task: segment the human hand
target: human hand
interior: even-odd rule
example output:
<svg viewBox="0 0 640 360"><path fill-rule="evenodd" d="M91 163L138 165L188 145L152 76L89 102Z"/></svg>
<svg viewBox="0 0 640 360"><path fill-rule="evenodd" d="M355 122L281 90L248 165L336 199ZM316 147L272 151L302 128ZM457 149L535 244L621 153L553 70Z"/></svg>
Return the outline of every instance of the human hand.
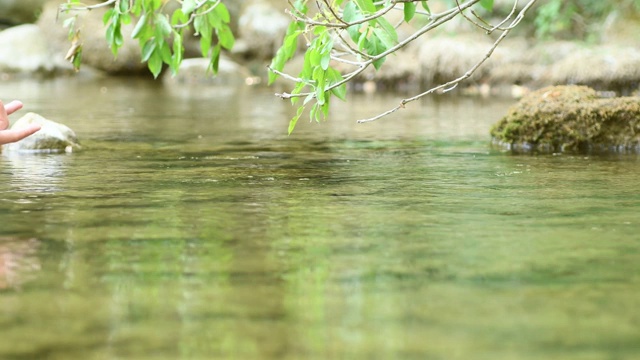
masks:
<svg viewBox="0 0 640 360"><path fill-rule="evenodd" d="M22 108L23 104L19 101L13 101L5 105L0 100L0 145L18 141L40 130L41 126L37 124L33 124L27 127L19 129L9 129L9 122L8 115Z"/></svg>

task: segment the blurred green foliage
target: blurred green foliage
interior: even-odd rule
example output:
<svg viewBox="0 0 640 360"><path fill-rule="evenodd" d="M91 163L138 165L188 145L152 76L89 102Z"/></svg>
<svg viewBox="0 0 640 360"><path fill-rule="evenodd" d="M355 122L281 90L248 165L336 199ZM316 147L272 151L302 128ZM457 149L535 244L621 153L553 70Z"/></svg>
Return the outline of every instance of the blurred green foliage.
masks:
<svg viewBox="0 0 640 360"><path fill-rule="evenodd" d="M597 0L550 0L541 5L537 10L537 14L534 20L535 32L536 37L544 39L545 38L578 39L590 41L595 41L599 38L599 34L608 17L616 14L640 13L640 0L605 1Z"/></svg>

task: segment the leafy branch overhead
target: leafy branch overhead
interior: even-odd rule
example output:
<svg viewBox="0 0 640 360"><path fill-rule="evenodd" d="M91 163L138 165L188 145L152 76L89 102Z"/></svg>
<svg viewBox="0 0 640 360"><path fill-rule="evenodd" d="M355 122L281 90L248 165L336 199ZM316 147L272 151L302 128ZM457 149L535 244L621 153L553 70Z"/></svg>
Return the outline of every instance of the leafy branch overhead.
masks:
<svg viewBox="0 0 640 360"><path fill-rule="evenodd" d="M445 1L450 6L445 10L437 13L431 10L429 1L417 0L321 0L316 1L296 0L290 7L289 13L292 19L282 46L276 54L270 66L269 82L273 83L279 75L294 82L291 92L275 94L299 106L297 113L290 121L289 133L308 107L311 120L319 121L328 114L330 100L333 95L345 101L347 84L372 65L376 71L382 67L387 57L429 32L457 17L461 16L488 34L500 34L482 59L465 73L456 78L427 90L413 97L404 99L395 107L383 113L358 122L373 121L403 108L406 104L433 92L450 90L462 81L470 77L477 68L490 57L493 51L512 29L519 24L536 0L530 0L522 6L515 0L511 12L496 25L489 24L479 13L490 13L493 8L493 0ZM296 53L301 36L306 44L303 70L296 75L284 73L285 65ZM401 39L396 29L404 23L415 25L413 33ZM402 19L392 24L392 12L402 11ZM312 12L307 3L312 3L314 7ZM302 104L297 103L303 98Z"/></svg>
<svg viewBox="0 0 640 360"><path fill-rule="evenodd" d="M312 121L320 121L328 116L332 97L346 101L347 84L369 68L380 69L389 56L433 30L456 18L462 18L488 34L495 34L493 44L482 58L464 74L409 98L404 99L396 106L383 113L358 122L373 121L404 108L406 104L432 93L448 91L470 76L490 57L494 50L513 28L517 26L536 0L513 1L512 11L494 25L482 17L492 12L495 0L288 0L291 20L281 46L273 58L269 68L269 84L273 83L279 76L292 81L292 90L275 95L289 100L299 108L289 124L289 134L293 131L299 119L307 113ZM139 41L143 61L147 62L150 70L156 78L166 63L175 74L184 56L183 35L188 28L199 36L202 55L209 58L211 71L216 74L221 51L232 49L235 41L229 25L231 18L223 0L110 0L94 5L81 5L78 0L68 0L62 7L63 11L86 10L108 7L103 19L106 28L106 39L115 55L123 43L122 26L135 22L132 37ZM66 57L78 67L83 49L78 31L72 18L64 24L70 28L69 35L72 45ZM304 66L298 74L287 74L284 67L300 49L304 51ZM406 23L413 31L407 36L400 36L397 28ZM177 5L169 10L169 3Z"/></svg>
<svg viewBox="0 0 640 360"><path fill-rule="evenodd" d="M235 39L229 25L231 19L228 9L221 0L181 0L178 7L168 16L166 9L171 1L161 0L111 0L89 6L81 4L78 0L69 0L60 7L65 12L82 10L87 11L103 7L109 7L102 19L106 29L105 37L115 57L123 43L122 25L127 25L136 22L131 37L138 40L141 50L142 61L147 63L149 69L155 77L159 75L164 64L168 65L173 73L176 73L183 59L184 50L183 37L186 30L191 28L200 39L200 48L203 56L210 58L210 69L217 74L219 60L222 49L230 50L234 46ZM69 37L73 42L67 58L79 69L82 48L79 44L79 30L75 26L75 17L71 17L64 24L70 28Z"/></svg>

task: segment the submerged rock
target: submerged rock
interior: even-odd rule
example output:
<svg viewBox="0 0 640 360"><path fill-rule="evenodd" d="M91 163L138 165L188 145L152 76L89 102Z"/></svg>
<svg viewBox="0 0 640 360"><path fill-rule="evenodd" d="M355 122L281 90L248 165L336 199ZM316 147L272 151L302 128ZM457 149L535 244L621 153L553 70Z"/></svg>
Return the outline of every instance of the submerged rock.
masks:
<svg viewBox="0 0 640 360"><path fill-rule="evenodd" d="M13 129L22 128L32 124L40 124L41 128L38 132L18 142L7 144L2 147L2 151L35 152L70 152L80 148L75 132L66 126L62 124L49 120L35 113L28 113L11 125Z"/></svg>
<svg viewBox="0 0 640 360"><path fill-rule="evenodd" d="M544 88L529 94L509 110L508 114L492 127L491 134L495 143L517 152L560 152L565 151L588 152L640 152L640 97L603 98L593 89L582 86L556 86Z"/></svg>

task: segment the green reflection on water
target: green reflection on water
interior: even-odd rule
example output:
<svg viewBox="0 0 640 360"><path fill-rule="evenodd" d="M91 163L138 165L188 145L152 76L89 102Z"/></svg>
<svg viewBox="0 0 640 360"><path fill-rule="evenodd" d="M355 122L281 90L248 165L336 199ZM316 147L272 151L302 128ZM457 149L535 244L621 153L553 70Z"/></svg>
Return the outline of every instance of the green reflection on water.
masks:
<svg viewBox="0 0 640 360"><path fill-rule="evenodd" d="M640 244L636 180L640 174L637 157L515 156L490 151L482 134L461 135L458 128L426 121L414 128L345 136L340 124L327 135L301 132L299 138L260 133L245 116L236 124L208 126L195 112L188 128L159 133L152 131L156 119L135 115L130 134L119 125L92 133L85 142L89 150L78 154L0 158L0 215L4 216L0 234L0 358L35 359L302 359L358 358L363 359L632 359L640 357ZM435 118L456 116L458 108L442 106ZM421 126L443 131L434 137L420 132Z"/></svg>

